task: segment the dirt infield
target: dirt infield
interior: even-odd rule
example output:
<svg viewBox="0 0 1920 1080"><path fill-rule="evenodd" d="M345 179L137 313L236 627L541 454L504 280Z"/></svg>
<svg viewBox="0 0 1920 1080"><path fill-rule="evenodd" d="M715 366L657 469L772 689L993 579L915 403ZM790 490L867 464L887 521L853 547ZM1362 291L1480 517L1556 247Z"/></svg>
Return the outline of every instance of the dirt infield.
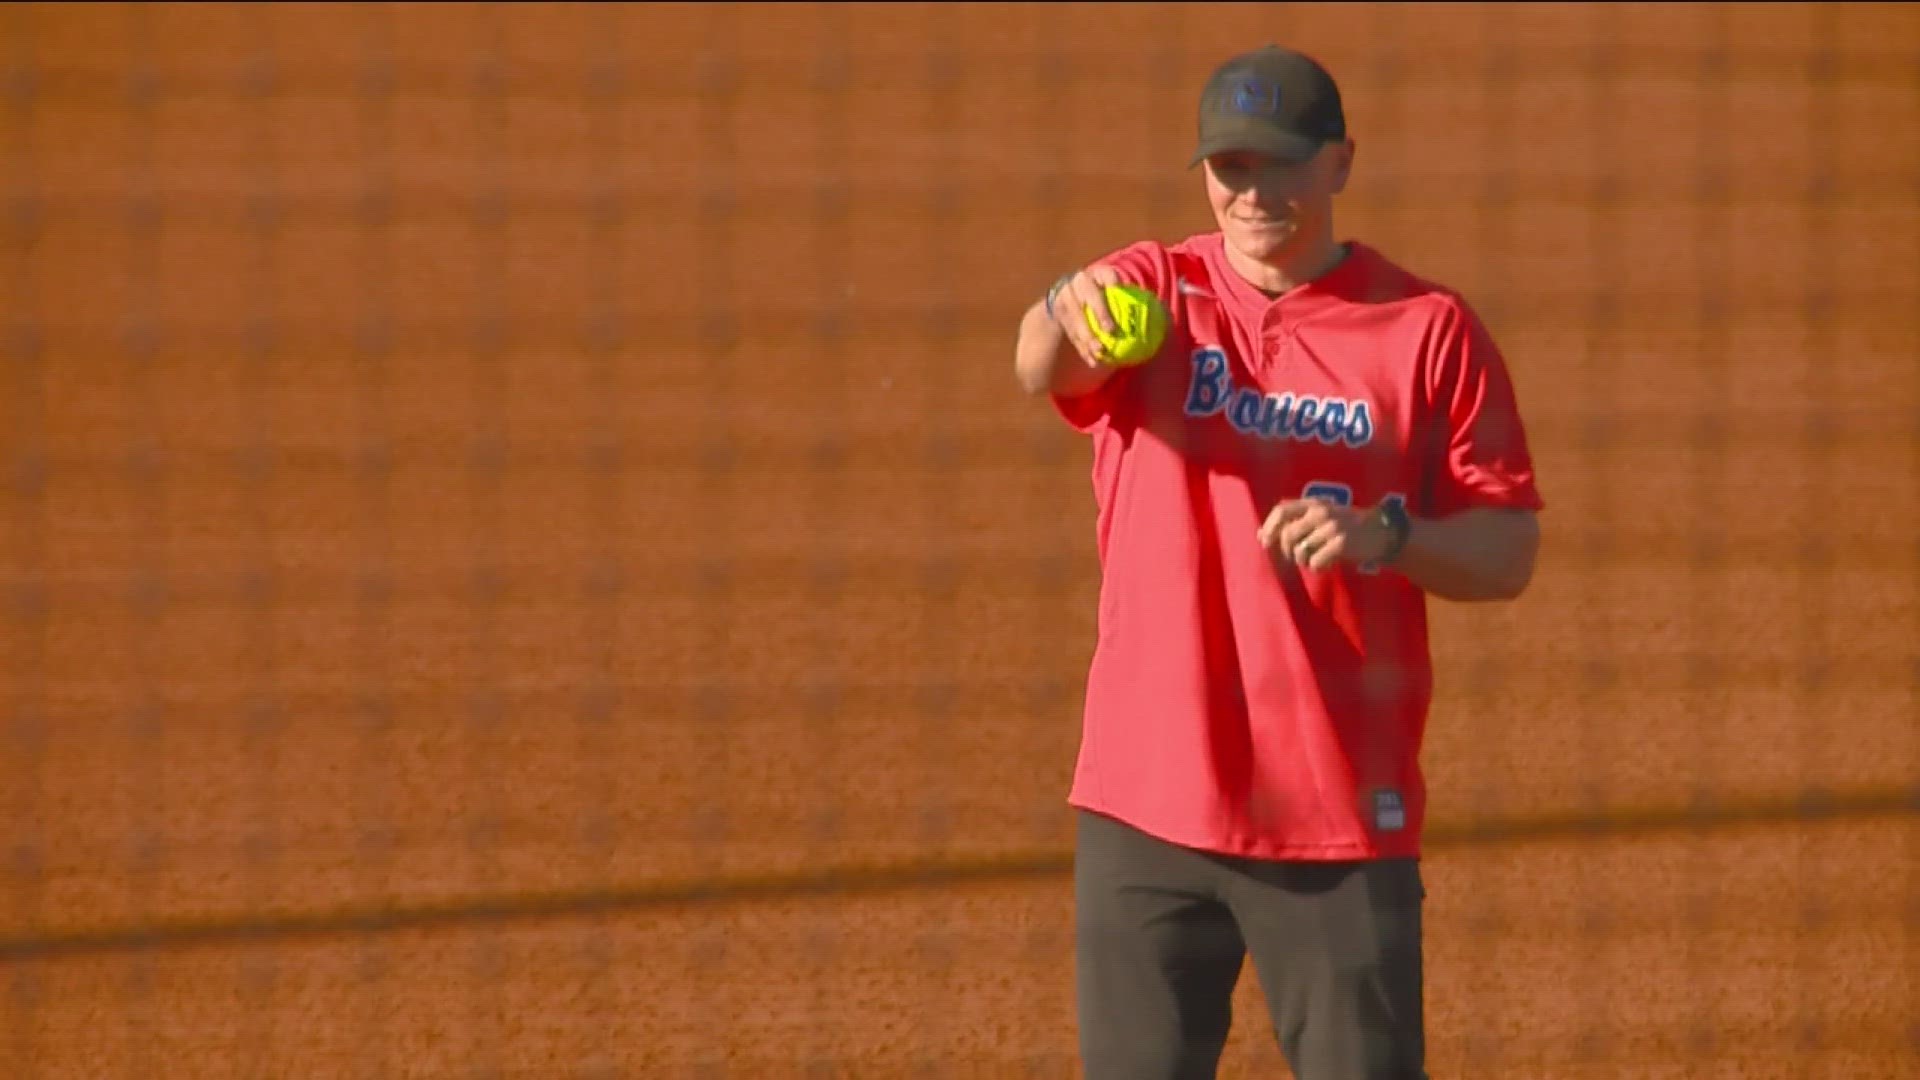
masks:
<svg viewBox="0 0 1920 1080"><path fill-rule="evenodd" d="M12 5L0 12L0 837L0 1077L1064 1077L1075 1075L1066 807L1095 588L1086 448L1012 382L1009 348L1016 313L1062 267L1143 235L1172 239L1205 224L1185 155L1193 90L1212 62L1269 39L1317 51L1344 80L1361 152L1342 227L1473 298L1510 354L1551 510L1537 586L1508 608L1434 607L1439 688L1428 754L1438 820L1430 865L1432 1074L1452 1078L1887 1078L1918 1076L1920 557L1920 7L1903 5L583 6ZM1226 1076L1284 1075L1247 978Z"/></svg>

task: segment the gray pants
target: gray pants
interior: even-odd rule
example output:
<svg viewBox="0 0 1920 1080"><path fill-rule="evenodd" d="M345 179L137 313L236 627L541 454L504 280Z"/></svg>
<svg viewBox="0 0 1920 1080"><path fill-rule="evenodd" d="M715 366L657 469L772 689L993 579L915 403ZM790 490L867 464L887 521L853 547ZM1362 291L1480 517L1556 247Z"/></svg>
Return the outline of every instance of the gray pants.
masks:
<svg viewBox="0 0 1920 1080"><path fill-rule="evenodd" d="M1163 842L1107 817L1080 811L1075 866L1077 977L1080 1042L1085 1080L1212 1080L1230 1029L1232 995L1244 961L1250 954L1278 1042L1298 1080L1424 1080L1421 909L1424 893L1417 860L1337 863L1263 862L1210 855Z"/></svg>

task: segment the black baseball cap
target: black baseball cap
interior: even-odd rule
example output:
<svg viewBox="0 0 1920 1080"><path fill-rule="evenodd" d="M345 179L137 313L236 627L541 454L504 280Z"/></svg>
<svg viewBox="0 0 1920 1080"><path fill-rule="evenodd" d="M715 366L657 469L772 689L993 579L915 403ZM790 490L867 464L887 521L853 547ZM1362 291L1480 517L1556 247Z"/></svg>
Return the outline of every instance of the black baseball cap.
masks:
<svg viewBox="0 0 1920 1080"><path fill-rule="evenodd" d="M1326 143L1346 138L1346 126L1340 92L1331 74L1316 61L1300 52L1272 45L1228 59L1213 72L1202 91L1198 117L1198 145L1189 167L1214 154L1241 149L1269 154L1291 162L1302 162L1314 156Z"/></svg>

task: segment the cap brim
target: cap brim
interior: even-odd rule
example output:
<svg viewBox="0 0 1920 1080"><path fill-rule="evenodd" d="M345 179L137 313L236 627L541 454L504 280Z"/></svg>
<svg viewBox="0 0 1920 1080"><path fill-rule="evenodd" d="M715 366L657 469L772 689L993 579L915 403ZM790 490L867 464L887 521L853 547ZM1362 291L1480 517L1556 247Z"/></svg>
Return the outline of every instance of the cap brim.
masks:
<svg viewBox="0 0 1920 1080"><path fill-rule="evenodd" d="M1190 168L1217 154L1232 152L1255 152L1269 155L1291 164L1300 164L1310 160L1319 152L1323 144L1307 137L1281 131L1263 123L1221 124L1201 139L1189 164Z"/></svg>

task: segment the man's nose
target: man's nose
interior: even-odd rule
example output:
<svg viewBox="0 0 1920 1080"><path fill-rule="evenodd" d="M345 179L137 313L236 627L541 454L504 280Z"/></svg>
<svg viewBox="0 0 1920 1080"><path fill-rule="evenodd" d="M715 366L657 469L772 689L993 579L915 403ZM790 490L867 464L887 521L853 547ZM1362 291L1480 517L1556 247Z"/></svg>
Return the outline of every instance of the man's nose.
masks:
<svg viewBox="0 0 1920 1080"><path fill-rule="evenodd" d="M1294 201L1301 185L1296 181L1290 179L1266 181L1249 185L1246 191L1247 198L1256 205L1269 206L1278 206L1285 205Z"/></svg>
<svg viewBox="0 0 1920 1080"><path fill-rule="evenodd" d="M1242 192L1243 202L1252 207L1268 207L1276 205L1284 201L1284 195L1274 186L1258 184L1251 184Z"/></svg>

